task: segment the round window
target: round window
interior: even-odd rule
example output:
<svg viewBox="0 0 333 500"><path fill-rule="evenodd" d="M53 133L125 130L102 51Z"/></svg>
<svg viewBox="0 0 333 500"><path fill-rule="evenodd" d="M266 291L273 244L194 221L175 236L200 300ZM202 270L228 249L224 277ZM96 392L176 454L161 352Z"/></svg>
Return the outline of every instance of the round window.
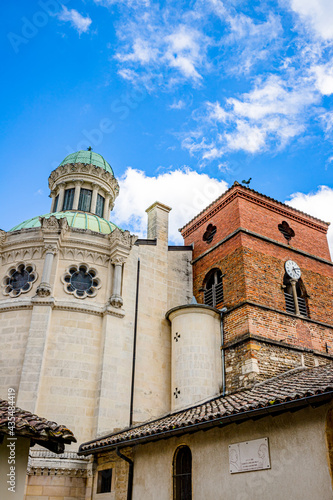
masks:
<svg viewBox="0 0 333 500"><path fill-rule="evenodd" d="M32 285L37 279L37 274L33 265L28 265L21 263L15 268L11 268L3 280L4 294L9 296L16 297L23 293L29 292L32 287Z"/></svg>
<svg viewBox="0 0 333 500"><path fill-rule="evenodd" d="M100 289L100 280L96 277L97 273L94 269L89 269L87 265L82 264L78 266L71 266L66 272L63 278L63 280L65 287L65 291L74 295L79 298L84 298L87 296L92 296L96 295L98 287Z"/></svg>

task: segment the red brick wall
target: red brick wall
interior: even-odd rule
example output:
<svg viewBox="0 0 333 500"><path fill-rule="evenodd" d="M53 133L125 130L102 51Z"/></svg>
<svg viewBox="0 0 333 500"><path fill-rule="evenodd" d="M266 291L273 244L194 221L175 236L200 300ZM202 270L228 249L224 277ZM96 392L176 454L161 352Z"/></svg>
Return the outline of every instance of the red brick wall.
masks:
<svg viewBox="0 0 333 500"><path fill-rule="evenodd" d="M328 226L314 218L268 198L241 186L234 186L213 204L184 227L182 231L186 245L194 244L194 259L213 246L219 241L240 227L252 231L286 245L288 243L277 227L284 219L295 232L295 237L291 239L290 246L325 259L331 260L326 235ZM207 243L202 239L209 223L216 226L217 231L211 243Z"/></svg>
<svg viewBox="0 0 333 500"><path fill-rule="evenodd" d="M333 266L312 257L330 260L326 235L327 226L319 221L240 186L235 186L184 228L185 244L194 244L193 265L194 294L199 304L203 302L202 286L206 275L213 268L221 269L223 276L224 301L218 307L226 306L229 310L246 301L252 302L275 310L267 310L249 305L244 305L227 313L224 320L225 343L231 343L243 336L249 334L284 343L300 349L299 353L284 346L283 362L276 361L272 353L278 348L265 344L265 348L252 342L245 341L228 351L229 369L234 364L228 380L234 390L244 378L242 372L247 370L246 360L257 359L260 373L252 373L252 378L259 380L293 367L300 366L302 349L320 352L324 355L333 353ZM310 319L329 324L332 328L323 326L294 315L286 315L284 291L282 287L285 270L284 265L287 259L296 260L302 271L302 280L306 291ZM295 231L295 236L289 245L277 226L285 219ZM261 235L262 239L245 232L238 232L207 254L204 253L240 227ZM208 224L216 224L217 230L211 243L202 240ZM313 354L307 352L308 363L313 363ZM297 249L312 255L306 255L294 250Z"/></svg>

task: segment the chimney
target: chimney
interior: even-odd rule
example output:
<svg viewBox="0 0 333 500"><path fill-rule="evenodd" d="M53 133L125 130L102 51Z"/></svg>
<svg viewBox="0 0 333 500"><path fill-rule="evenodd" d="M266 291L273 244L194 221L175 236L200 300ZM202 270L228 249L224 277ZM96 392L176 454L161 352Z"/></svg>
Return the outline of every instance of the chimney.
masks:
<svg viewBox="0 0 333 500"><path fill-rule="evenodd" d="M159 202L154 202L151 206L147 208L148 219L147 238L150 239L157 239L157 241L163 243L168 244L168 215L171 209L171 208Z"/></svg>

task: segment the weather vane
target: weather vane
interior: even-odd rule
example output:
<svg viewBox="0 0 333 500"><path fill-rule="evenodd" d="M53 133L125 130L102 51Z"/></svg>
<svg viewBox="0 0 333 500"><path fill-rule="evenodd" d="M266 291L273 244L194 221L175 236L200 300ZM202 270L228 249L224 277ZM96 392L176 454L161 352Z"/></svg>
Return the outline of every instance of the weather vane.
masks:
<svg viewBox="0 0 333 500"><path fill-rule="evenodd" d="M247 180L242 180L242 184L249 186L250 183L252 179L251 177L246 181Z"/></svg>

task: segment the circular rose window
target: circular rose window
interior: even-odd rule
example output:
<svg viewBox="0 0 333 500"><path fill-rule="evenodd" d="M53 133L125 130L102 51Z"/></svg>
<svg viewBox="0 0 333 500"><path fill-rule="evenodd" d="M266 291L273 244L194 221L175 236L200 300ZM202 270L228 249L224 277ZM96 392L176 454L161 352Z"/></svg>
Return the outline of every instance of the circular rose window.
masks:
<svg viewBox="0 0 333 500"><path fill-rule="evenodd" d="M35 271L35 265L21 263L16 267L9 269L6 276L3 280L3 291L4 295L8 295L12 297L17 297L22 293L26 293L30 291L33 283L37 280L37 274Z"/></svg>
<svg viewBox="0 0 333 500"><path fill-rule="evenodd" d="M96 295L97 291L101 286L99 278L97 278L97 274L96 270L90 268L84 264L78 265L80 266L74 265L69 267L62 279L67 293L74 294L78 298L84 298L88 296L92 297Z"/></svg>

